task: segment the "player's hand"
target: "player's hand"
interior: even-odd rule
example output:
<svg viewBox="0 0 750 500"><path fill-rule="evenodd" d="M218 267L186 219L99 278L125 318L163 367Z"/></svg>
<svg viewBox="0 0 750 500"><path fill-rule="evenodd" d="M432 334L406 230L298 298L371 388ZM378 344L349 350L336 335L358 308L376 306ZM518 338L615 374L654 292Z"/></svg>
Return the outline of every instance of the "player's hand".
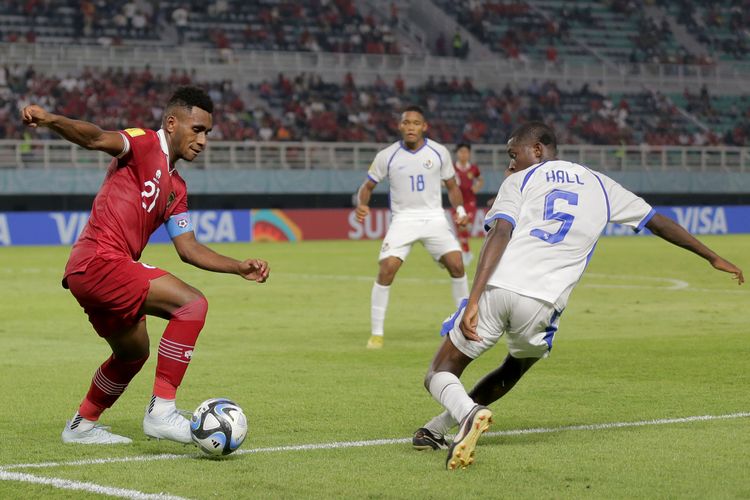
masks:
<svg viewBox="0 0 750 500"><path fill-rule="evenodd" d="M21 111L21 116L23 123L31 128L36 128L45 124L50 114L41 107L33 104L24 107Z"/></svg>
<svg viewBox="0 0 750 500"><path fill-rule="evenodd" d="M255 281L258 283L263 283L268 279L270 272L269 264L265 261L260 259L248 259L240 263L239 268L239 274L246 279L251 281Z"/></svg>
<svg viewBox="0 0 750 500"><path fill-rule="evenodd" d="M466 307L460 324L460 329L466 339L473 341L480 342L482 339L478 335L476 331L478 320L478 303L469 301Z"/></svg>
<svg viewBox="0 0 750 500"><path fill-rule="evenodd" d="M468 215L464 215L460 217L459 218L458 214L454 214L454 221L457 226L465 226L469 223L469 219Z"/></svg>
<svg viewBox="0 0 750 500"><path fill-rule="evenodd" d="M362 223L369 214L370 210L369 206L361 204L358 204L355 210L356 216L358 222Z"/></svg>
<svg viewBox="0 0 750 500"><path fill-rule="evenodd" d="M744 284L744 278L742 270L730 262L718 256L711 260L711 264L715 269L733 274L733 279L737 280L739 285Z"/></svg>

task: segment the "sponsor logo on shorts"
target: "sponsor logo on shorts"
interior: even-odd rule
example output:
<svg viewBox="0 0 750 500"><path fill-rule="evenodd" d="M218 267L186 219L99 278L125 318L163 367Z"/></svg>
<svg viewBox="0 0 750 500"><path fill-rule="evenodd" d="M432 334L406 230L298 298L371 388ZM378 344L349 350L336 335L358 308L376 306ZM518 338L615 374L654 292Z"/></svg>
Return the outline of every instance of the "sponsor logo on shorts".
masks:
<svg viewBox="0 0 750 500"><path fill-rule="evenodd" d="M390 246L389 243L385 242L384 242L381 248L381 252L385 252L389 250Z"/></svg>
<svg viewBox="0 0 750 500"><path fill-rule="evenodd" d="M181 228L186 228L188 225L188 221L186 218L182 218L177 221L177 226Z"/></svg>

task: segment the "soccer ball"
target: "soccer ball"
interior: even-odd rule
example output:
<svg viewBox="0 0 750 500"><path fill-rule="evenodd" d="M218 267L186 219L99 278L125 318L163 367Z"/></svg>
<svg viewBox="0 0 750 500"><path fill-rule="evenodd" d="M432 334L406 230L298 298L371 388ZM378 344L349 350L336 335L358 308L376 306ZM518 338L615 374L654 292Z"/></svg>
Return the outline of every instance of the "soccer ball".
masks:
<svg viewBox="0 0 750 500"><path fill-rule="evenodd" d="M247 419L241 408L231 400L223 398L214 398L202 402L192 415L190 426L192 438L201 450L207 454L213 456L227 455L237 450L245 439L248 430Z"/></svg>

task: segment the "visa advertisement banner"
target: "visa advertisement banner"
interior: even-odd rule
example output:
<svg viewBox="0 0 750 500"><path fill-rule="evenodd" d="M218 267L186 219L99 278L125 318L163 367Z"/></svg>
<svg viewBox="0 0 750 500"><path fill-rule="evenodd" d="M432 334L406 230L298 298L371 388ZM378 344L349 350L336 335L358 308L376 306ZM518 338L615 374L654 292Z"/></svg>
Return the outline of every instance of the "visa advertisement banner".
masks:
<svg viewBox="0 0 750 500"><path fill-rule="evenodd" d="M190 211L197 240L205 243L322 240L377 240L385 237L390 221L390 212L386 209L373 209L369 217L362 223L357 221L353 209L300 209L292 210L259 209L255 210L202 210ZM89 216L88 212L0 212L0 246L23 245L72 245L85 226ZM656 207L657 211L671 218L696 235L750 233L750 205L737 206L702 206ZM471 234L476 237L484 236L483 224L485 212L483 208L478 210L476 216L471 224ZM609 224L603 234L607 236L635 235L630 228ZM170 242L166 230L162 227L154 233L150 241L154 243ZM641 235L649 233L644 230Z"/></svg>

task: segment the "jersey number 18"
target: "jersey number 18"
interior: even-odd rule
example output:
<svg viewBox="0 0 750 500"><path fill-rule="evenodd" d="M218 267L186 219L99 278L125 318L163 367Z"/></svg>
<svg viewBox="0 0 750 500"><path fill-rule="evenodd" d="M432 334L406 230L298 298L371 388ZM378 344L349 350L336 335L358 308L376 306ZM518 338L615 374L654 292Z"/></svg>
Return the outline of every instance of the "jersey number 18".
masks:
<svg viewBox="0 0 750 500"><path fill-rule="evenodd" d="M423 191L425 188L424 178L422 174L415 176L409 176L411 183L411 192L418 191Z"/></svg>

